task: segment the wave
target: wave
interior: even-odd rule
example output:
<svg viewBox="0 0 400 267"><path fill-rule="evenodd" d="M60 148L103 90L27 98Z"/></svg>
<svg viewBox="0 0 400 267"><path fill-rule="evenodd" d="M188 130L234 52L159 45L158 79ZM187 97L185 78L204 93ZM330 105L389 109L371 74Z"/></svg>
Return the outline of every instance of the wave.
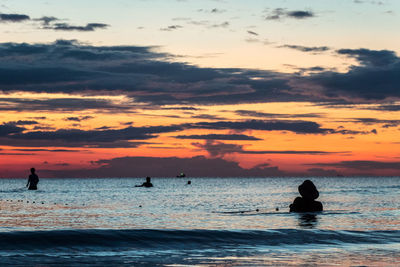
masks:
<svg viewBox="0 0 400 267"><path fill-rule="evenodd" d="M108 248L124 250L129 249L172 249L183 250L217 248L236 248L242 246L246 247L269 246L300 245L376 244L400 243L400 231L396 230L388 231L344 231L322 230L305 230L289 229L267 230L174 230L101 230L93 229L89 230L65 230L18 232L0 232L0 251L26 250L30 251L48 249L52 250L75 249L103 249Z"/></svg>

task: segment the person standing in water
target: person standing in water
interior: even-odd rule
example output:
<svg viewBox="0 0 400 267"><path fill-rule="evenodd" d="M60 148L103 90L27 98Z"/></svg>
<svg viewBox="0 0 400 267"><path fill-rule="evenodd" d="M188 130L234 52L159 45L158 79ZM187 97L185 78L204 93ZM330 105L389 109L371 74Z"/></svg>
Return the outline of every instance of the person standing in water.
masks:
<svg viewBox="0 0 400 267"><path fill-rule="evenodd" d="M39 178L35 172L35 168L31 168L31 174L29 176L28 181L26 187L28 187L28 190L37 190L37 185L39 181Z"/></svg>

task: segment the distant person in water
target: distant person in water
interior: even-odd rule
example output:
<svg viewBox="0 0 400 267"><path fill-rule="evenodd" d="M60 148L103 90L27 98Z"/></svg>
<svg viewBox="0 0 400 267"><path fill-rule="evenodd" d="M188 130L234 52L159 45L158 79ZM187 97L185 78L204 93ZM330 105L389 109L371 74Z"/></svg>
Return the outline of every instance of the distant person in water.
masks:
<svg viewBox="0 0 400 267"><path fill-rule="evenodd" d="M28 181L26 187L28 187L28 190L37 190L37 185L39 181L39 177L37 176L35 172L35 168L31 168L31 174L29 176Z"/></svg>
<svg viewBox="0 0 400 267"><path fill-rule="evenodd" d="M145 182L141 185L137 185L134 187L153 187L153 184L151 183L151 179L150 177L146 177L146 182Z"/></svg>
<svg viewBox="0 0 400 267"><path fill-rule="evenodd" d="M312 181L308 180L305 180L298 188L299 194L300 192L301 197L297 197L289 207L290 207L290 212L314 212L321 211L323 210L323 206L321 202L314 200L319 197L319 193Z"/></svg>
<svg viewBox="0 0 400 267"><path fill-rule="evenodd" d="M187 181L187 185L191 185L191 181L189 181L191 180Z"/></svg>

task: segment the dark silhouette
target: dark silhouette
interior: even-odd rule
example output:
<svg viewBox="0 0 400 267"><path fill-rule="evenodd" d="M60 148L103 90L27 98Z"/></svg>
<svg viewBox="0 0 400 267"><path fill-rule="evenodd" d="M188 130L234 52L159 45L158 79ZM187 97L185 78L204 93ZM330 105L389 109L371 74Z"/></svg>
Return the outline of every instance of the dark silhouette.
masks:
<svg viewBox="0 0 400 267"><path fill-rule="evenodd" d="M134 187L153 187L153 184L151 183L151 179L150 177L146 177L146 182L145 182L141 185L137 185Z"/></svg>
<svg viewBox="0 0 400 267"><path fill-rule="evenodd" d="M31 168L31 174L29 176L26 187L28 187L28 190L37 190L37 185L39 182L39 178L36 174L35 172L35 168Z"/></svg>
<svg viewBox="0 0 400 267"><path fill-rule="evenodd" d="M182 171L180 174L175 177L179 178L183 178L186 177L186 176Z"/></svg>
<svg viewBox="0 0 400 267"><path fill-rule="evenodd" d="M191 180L187 181L187 185L191 185L191 181L189 181Z"/></svg>
<svg viewBox="0 0 400 267"><path fill-rule="evenodd" d="M290 212L314 212L321 211L323 210L323 206L321 202L314 200L319 197L319 193L312 181L308 180L305 180L298 188L301 197L297 197L289 207L290 207Z"/></svg>

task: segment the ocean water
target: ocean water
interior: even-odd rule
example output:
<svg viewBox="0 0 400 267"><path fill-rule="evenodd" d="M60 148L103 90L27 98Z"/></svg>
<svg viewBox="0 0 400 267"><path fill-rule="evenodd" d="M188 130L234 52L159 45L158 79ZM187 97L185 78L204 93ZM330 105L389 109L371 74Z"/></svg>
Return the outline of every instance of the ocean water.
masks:
<svg viewBox="0 0 400 267"><path fill-rule="evenodd" d="M297 189L303 178L192 178L192 185L186 185L188 178L152 178L154 188L134 188L145 180L134 178L126 179L115 178L103 179L41 179L38 191L29 191L24 188L26 181L21 179L0 179L0 265L25 266L187 266L288 266L309 265L332 266L400 266L400 177L350 178L340 177L336 178L311 178L320 192L320 200L324 205L324 212L297 214L288 212L288 206L298 194Z"/></svg>

